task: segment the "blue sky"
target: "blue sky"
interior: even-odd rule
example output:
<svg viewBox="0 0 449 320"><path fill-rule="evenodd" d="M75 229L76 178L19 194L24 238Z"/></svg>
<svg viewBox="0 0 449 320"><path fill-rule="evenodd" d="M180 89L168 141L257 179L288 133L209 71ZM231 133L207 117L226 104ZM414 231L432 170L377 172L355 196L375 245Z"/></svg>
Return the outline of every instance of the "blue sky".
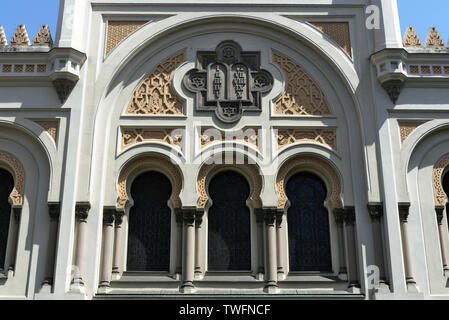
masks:
<svg viewBox="0 0 449 320"><path fill-rule="evenodd" d="M0 11L0 24L4 26L8 41L12 36L18 24L25 24L29 35L32 41L41 24L49 24L53 37L56 31L56 27L58 12L59 0L1 0ZM449 0L398 0L402 33L404 33L405 28L410 25L416 26L415 27L423 43L424 43L428 29L432 26L436 25L446 44L449 37Z"/></svg>

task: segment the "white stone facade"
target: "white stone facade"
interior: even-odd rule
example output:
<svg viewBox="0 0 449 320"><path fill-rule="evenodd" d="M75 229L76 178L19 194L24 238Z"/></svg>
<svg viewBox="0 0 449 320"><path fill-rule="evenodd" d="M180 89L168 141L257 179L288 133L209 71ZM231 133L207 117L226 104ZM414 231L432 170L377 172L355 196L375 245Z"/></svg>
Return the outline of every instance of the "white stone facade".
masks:
<svg viewBox="0 0 449 320"><path fill-rule="evenodd" d="M404 47L395 0L261 0L249 1L175 0L62 0L55 43L0 45L0 165L18 178L10 163L2 160L1 153L9 154L23 166L24 178L23 202L11 208L21 214L16 227L13 218L9 229L8 254L16 262L0 276L0 299L101 299L139 297L219 297L367 299L449 299L447 260L449 244L445 194L437 201L444 169L437 171L449 149L449 50L443 47ZM244 111L240 120L226 124L212 112L199 111L195 94L186 88L185 78L189 71L198 67L198 52L212 52L227 40L238 44L243 52L256 52L260 58L259 68L272 75L272 88L261 96L261 111ZM213 175L228 167L247 177L253 194L248 204L251 210L251 271L246 273L212 273L207 271L207 187ZM129 198L131 182L142 172L155 169L167 175L176 191L170 200L172 217L169 273L126 272L127 223L133 200ZM295 172L307 170L321 177L329 192L327 201L333 273L289 273L286 199L282 199L283 183ZM233 143L202 144L210 136L202 130L213 128L223 133L254 128L258 143L248 137ZM135 91L148 76L150 92L164 80L164 98L152 96L140 112L130 109ZM219 149L219 156L235 153L252 164L227 164L207 166ZM292 96L299 84L311 89L303 102ZM282 98L294 107L281 114ZM373 272L383 281L373 289ZM278 132L293 134L284 142L278 136Z"/></svg>

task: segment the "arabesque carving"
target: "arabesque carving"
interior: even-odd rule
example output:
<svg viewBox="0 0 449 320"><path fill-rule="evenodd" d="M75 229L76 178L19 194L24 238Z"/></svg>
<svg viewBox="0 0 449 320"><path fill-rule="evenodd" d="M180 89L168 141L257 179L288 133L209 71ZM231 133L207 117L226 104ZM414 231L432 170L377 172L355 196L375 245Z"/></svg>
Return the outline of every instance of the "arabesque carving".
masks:
<svg viewBox="0 0 449 320"><path fill-rule="evenodd" d="M0 25L0 46L7 46L8 44L6 37L6 35L4 29L2 25Z"/></svg>
<svg viewBox="0 0 449 320"><path fill-rule="evenodd" d="M331 114L331 110L325 96L317 84L303 68L291 59L276 51L273 51L273 62L275 63L283 70L286 80L285 90L281 97L275 102L275 113L285 115L324 115Z"/></svg>
<svg viewBox="0 0 449 320"><path fill-rule="evenodd" d="M422 45L420 40L418 36L416 31L413 26L409 26L407 29L403 39L403 46L406 47L422 47Z"/></svg>
<svg viewBox="0 0 449 320"><path fill-rule="evenodd" d="M253 185L253 191L249 199L253 202L254 208L262 208L262 202L260 196L262 189L262 178L256 165L250 164L242 164L238 166L251 176ZM199 196L197 204L197 208L204 209L209 199L207 191L207 187L206 183L210 173L214 169L219 165L210 164L210 165L205 164L200 170L197 180L197 189Z"/></svg>
<svg viewBox="0 0 449 320"><path fill-rule="evenodd" d="M180 194L182 189L182 175L176 166L168 159L155 156L145 156L136 159L125 165L120 174L117 187L118 193L117 209L123 209L129 200L129 196L127 192L127 186L129 175L132 173L142 169L148 168L148 170L159 170L168 176L172 184L173 191L170 199L172 202L175 208L181 208Z"/></svg>
<svg viewBox="0 0 449 320"><path fill-rule="evenodd" d="M278 149L280 149L294 143L301 142L313 142L322 144L331 148L335 150L337 149L337 144L336 129L278 129L277 139Z"/></svg>
<svg viewBox="0 0 449 320"><path fill-rule="evenodd" d="M445 169L449 164L449 154L446 154L438 161L434 167L432 177L433 186L434 192L434 196L435 206L444 206L448 196L445 192L443 188L442 182L443 176Z"/></svg>
<svg viewBox="0 0 449 320"><path fill-rule="evenodd" d="M182 135L173 131L177 129L151 128L127 128L122 130L122 150L132 145L148 141L156 141L168 144L182 150Z"/></svg>
<svg viewBox="0 0 449 320"><path fill-rule="evenodd" d="M40 126L45 129L45 130L52 138L56 143L57 139L59 126L59 120L33 120L34 122Z"/></svg>
<svg viewBox="0 0 449 320"><path fill-rule="evenodd" d="M42 25L40 29L34 39L33 44L34 45L43 45L52 46L53 42L50 31L48 25Z"/></svg>
<svg viewBox="0 0 449 320"><path fill-rule="evenodd" d="M428 121L418 120L398 120L398 123L400 131L401 143L403 143L414 130L423 124L427 122Z"/></svg>
<svg viewBox="0 0 449 320"><path fill-rule="evenodd" d="M429 48L444 48L445 46L444 42L436 28L437 27L431 27L428 32L428 33L426 41L426 47Z"/></svg>
<svg viewBox="0 0 449 320"><path fill-rule="evenodd" d="M109 55L116 47L132 33L140 28L145 24L150 21L144 20L134 20L132 21L108 21L107 26L107 30L105 50L105 57Z"/></svg>
<svg viewBox="0 0 449 320"><path fill-rule="evenodd" d="M309 156L302 157L296 157L288 161L280 168L276 181L276 190L279 197L278 200L278 208L282 209L286 206L288 199L285 192L286 178L293 170L300 169L305 166L313 167L325 174L331 183L331 190L330 201L333 208L343 208L341 197L340 198L342 189L339 176L334 167L332 166L326 161L317 157Z"/></svg>
<svg viewBox="0 0 449 320"><path fill-rule="evenodd" d="M15 157L10 154L6 152L0 152L0 167L3 167L12 173L14 178L14 187L9 197L10 201L13 206L19 206L23 205L23 200L25 184L25 176L24 169L22 165Z"/></svg>
<svg viewBox="0 0 449 320"><path fill-rule="evenodd" d="M10 45L30 45L30 43L27 31L25 25L21 24L22 25L19 25L12 38L10 41Z"/></svg>
<svg viewBox="0 0 449 320"><path fill-rule="evenodd" d="M127 108L126 113L129 114L156 114L175 115L183 114L184 110L184 102L174 91L171 84L174 72L179 65L185 61L185 51L178 53L164 61L153 70L141 83L136 90Z"/></svg>
<svg viewBox="0 0 449 320"><path fill-rule="evenodd" d="M331 38L333 40L352 58L350 35L349 22L319 22L311 21L309 23Z"/></svg>
<svg viewBox="0 0 449 320"><path fill-rule="evenodd" d="M240 142L255 146L257 149L259 141L258 136L259 128L248 128L244 131L225 132L214 128L202 128L200 138L200 144L201 148L204 148L211 144L223 142ZM209 130L212 130L212 134L210 134Z"/></svg>

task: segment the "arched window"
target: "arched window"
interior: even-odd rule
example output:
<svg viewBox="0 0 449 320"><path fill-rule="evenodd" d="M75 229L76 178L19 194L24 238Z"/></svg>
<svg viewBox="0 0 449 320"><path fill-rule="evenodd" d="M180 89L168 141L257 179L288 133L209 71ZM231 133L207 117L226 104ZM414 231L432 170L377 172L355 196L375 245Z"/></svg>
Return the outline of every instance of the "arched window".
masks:
<svg viewBox="0 0 449 320"><path fill-rule="evenodd" d="M289 251L290 271L319 271L323 272L332 271L329 227L328 212L324 205L327 193L326 187L322 180L317 176L311 173L305 172L301 172L290 178L286 186L286 193L291 205L289 209L287 218L288 226Z"/></svg>
<svg viewBox="0 0 449 320"><path fill-rule="evenodd" d="M226 171L217 174L212 180L209 185L209 194L212 201L212 206L208 211L208 270L213 271L246 271L251 269L250 217L250 211L246 205L246 202L250 194L250 188L246 179L241 175L233 171Z"/></svg>
<svg viewBox="0 0 449 320"><path fill-rule="evenodd" d="M0 169L0 269L3 269L5 265L9 228L10 224L11 210L11 206L9 202L9 197L14 187L14 180L12 175L7 171L3 169Z"/></svg>
<svg viewBox="0 0 449 320"><path fill-rule="evenodd" d="M131 195L135 205L130 209L129 218L128 248L127 259L127 271L169 271L170 257L170 240L171 218L171 210L168 206L168 201L172 192L172 187L168 178L161 173L155 171L151 171L138 176L134 181L131 187Z"/></svg>

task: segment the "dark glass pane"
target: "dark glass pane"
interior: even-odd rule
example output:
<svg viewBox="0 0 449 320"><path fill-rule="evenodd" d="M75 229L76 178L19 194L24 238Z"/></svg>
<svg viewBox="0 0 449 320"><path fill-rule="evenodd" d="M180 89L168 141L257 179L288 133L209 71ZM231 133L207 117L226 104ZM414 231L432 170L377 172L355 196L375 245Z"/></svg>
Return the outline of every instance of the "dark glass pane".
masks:
<svg viewBox="0 0 449 320"><path fill-rule="evenodd" d="M288 182L286 188L286 194L291 203L288 213L289 258L291 271L331 271L331 254L329 232L328 210L324 207L324 202L327 194L325 185L320 178L313 174L305 172L302 172L293 176Z"/></svg>
<svg viewBox="0 0 449 320"><path fill-rule="evenodd" d="M447 197L449 194L449 172L444 175L442 183L443 189Z"/></svg>
<svg viewBox="0 0 449 320"><path fill-rule="evenodd" d="M172 192L171 184L167 177L160 173L151 171L143 174L136 178L131 187L131 195L134 201L134 206L130 209L129 220L128 251L127 258L127 269L130 271L168 271L170 260L170 241L171 211L167 204Z"/></svg>
<svg viewBox="0 0 449 320"><path fill-rule="evenodd" d="M0 269L3 269L5 264L7 244L11 212L11 206L9 203L9 197L14 187L14 180L11 174L7 171L3 169L0 169Z"/></svg>
<svg viewBox="0 0 449 320"><path fill-rule="evenodd" d="M250 188L245 178L236 172L231 171L227 171L218 174L213 178L209 186L209 194L213 203L212 207L208 210L208 269L211 271L243 271L251 269L250 217L250 211L246 206L246 202L250 194Z"/></svg>

